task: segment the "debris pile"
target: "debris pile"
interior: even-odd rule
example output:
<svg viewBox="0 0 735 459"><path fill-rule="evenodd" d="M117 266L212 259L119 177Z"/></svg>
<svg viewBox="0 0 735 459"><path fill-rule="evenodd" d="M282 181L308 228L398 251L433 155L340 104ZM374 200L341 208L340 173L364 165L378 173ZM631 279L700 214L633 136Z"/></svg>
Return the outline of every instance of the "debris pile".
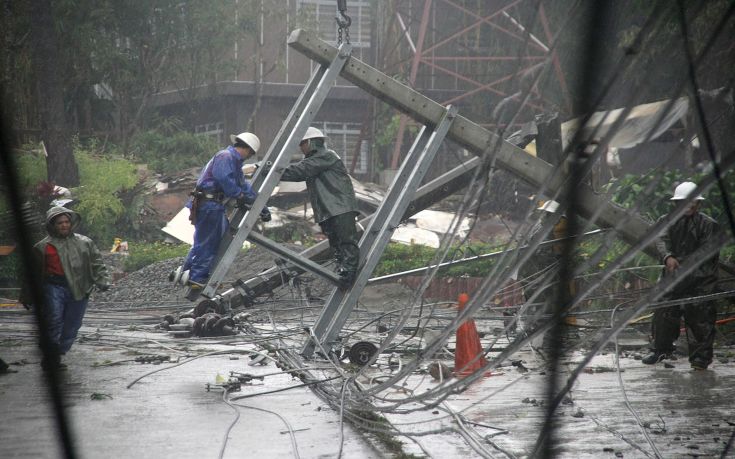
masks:
<svg viewBox="0 0 735 459"><path fill-rule="evenodd" d="M169 281L168 277L170 272L183 264L183 257L175 258L154 263L129 274L116 282L108 292L94 292L90 299L90 307L110 308L115 309L152 307L169 305L173 307L186 306L192 304L185 298L183 289ZM226 288L239 279L246 280L274 266L274 257L268 250L254 246L236 258L222 286ZM331 284L321 279L311 279L304 276L303 282L307 284L311 296L321 297L331 290ZM290 250L301 251L304 247L290 244L285 244Z"/></svg>
<svg viewBox="0 0 735 459"><path fill-rule="evenodd" d="M238 334L240 330L239 324L242 320L224 316L210 311L196 317L193 316L197 313L189 313L181 315L177 320L171 315L166 315L158 328L168 331L171 336L179 338L187 338L193 336L200 337L229 336Z"/></svg>
<svg viewBox="0 0 735 459"><path fill-rule="evenodd" d="M90 307L98 307L119 309L128 308L139 308L181 303L185 301L182 290L175 288L167 279L168 273L173 269L183 263L183 258L179 257L154 263L129 274L115 283L111 289L106 292L95 291L90 298Z"/></svg>

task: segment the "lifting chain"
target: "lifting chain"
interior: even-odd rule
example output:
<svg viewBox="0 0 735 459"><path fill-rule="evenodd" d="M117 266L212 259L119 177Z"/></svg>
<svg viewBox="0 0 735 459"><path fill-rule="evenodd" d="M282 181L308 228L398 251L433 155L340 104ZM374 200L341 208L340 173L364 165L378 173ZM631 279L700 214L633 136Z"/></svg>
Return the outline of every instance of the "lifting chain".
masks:
<svg viewBox="0 0 735 459"><path fill-rule="evenodd" d="M341 45L343 41L343 30L344 32L344 41L348 44L350 44L349 26L351 25L351 19L346 13L347 8L346 4L346 0L337 0L338 7L338 11L335 17L338 26L337 45Z"/></svg>

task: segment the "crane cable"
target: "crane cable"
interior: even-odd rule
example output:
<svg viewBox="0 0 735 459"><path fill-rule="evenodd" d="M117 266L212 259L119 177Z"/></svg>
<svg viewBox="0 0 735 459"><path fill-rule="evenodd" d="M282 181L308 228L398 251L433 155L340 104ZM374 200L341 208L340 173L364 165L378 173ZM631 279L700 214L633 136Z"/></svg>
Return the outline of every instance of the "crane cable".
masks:
<svg viewBox="0 0 735 459"><path fill-rule="evenodd" d="M343 41L343 30L344 32L344 39L345 43L350 44L350 40L349 29L352 21L350 17L346 13L347 7L346 0L337 0L337 6L338 10L335 19L338 27L337 34L337 46L341 45Z"/></svg>

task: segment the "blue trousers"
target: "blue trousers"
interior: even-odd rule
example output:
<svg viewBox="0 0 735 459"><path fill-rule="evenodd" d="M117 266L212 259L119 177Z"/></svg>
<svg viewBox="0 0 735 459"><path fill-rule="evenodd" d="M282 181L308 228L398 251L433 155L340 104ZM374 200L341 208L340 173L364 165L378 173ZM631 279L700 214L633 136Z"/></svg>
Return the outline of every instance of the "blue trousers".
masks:
<svg viewBox="0 0 735 459"><path fill-rule="evenodd" d="M207 205L207 203L198 209L195 225L194 242L192 247L188 254L183 266L183 270L190 270L190 280L199 283L205 283L209 277L211 265L217 252L220 241L226 232L229 224L225 213L225 209L220 205Z"/></svg>
<svg viewBox="0 0 735 459"><path fill-rule="evenodd" d="M46 309L44 312L48 326L48 330L52 343L56 345L59 353L64 354L70 350L80 328L87 308L88 298L80 300L74 300L70 289L66 286L51 284L45 284L44 289L46 300Z"/></svg>

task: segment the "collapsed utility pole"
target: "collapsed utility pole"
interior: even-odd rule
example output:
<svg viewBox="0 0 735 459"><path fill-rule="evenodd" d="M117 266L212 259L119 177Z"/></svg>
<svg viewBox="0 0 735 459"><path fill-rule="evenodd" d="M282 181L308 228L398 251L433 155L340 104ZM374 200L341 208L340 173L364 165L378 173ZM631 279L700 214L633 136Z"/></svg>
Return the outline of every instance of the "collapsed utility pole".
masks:
<svg viewBox="0 0 735 459"><path fill-rule="evenodd" d="M349 55L350 45L345 43L336 48L304 30L295 30L289 38L288 45L320 65L304 89L278 134L264 160L265 167L259 170L254 178L254 186L259 196L248 212L240 213L233 220L232 232L222 242L213 273L202 295L226 310L248 302L301 272L308 271L335 283L336 275L313 261L324 258L327 248L326 241L297 254L252 231L257 218L287 165L292 152L324 100L332 82L341 76L367 92L406 114L424 126L389 190L388 195L372 218L362 221L367 227L360 240L361 260L355 284L345 289L334 289L311 332L311 338L305 343L302 353L308 356L317 348L329 351L338 339L338 335L357 301L395 228L401 220L429 206L465 185L488 151L494 152L497 165L540 189L546 194L554 197L568 179L561 168L556 168L457 113L455 109L443 106ZM650 232L650 224L634 212L625 209L596 194L589 185L579 182L579 214L601 226L613 229L628 243L635 244ZM231 288L217 295L215 293L246 238L288 261L252 279L238 282ZM420 188L421 181L444 137L453 140L478 156ZM646 247L646 251L655 256L654 247Z"/></svg>

